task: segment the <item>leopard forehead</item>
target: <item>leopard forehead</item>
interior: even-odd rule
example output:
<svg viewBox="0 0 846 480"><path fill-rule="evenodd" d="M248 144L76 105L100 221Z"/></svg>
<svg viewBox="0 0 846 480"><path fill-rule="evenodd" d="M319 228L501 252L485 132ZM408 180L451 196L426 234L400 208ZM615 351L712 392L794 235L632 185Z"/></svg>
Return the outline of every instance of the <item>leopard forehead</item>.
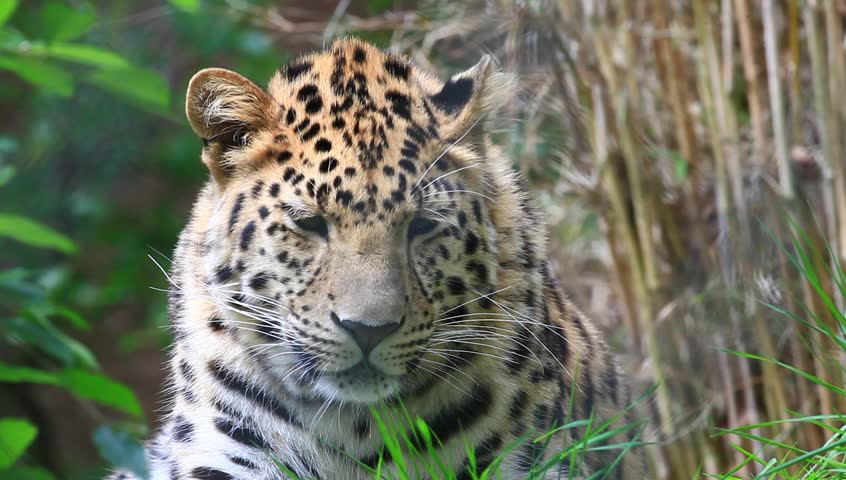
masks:
<svg viewBox="0 0 846 480"><path fill-rule="evenodd" d="M276 72L267 89L277 105L277 122L293 130L291 137L306 143L315 139L314 146L318 153L325 151L326 145L321 136L331 135L339 139L343 149L349 149L363 169L374 169L385 156L415 158L415 146L439 137L438 124L467 102L472 92L472 79L452 81L445 85L404 59L358 40L348 39L335 42L329 50L297 59Z"/></svg>
<svg viewBox="0 0 846 480"><path fill-rule="evenodd" d="M268 90L278 107L277 121L288 134L275 139L304 147L313 146L313 155L327 157L333 146L348 158L356 160L357 166L365 170L374 169L381 163L399 163L401 155L406 161L401 164L411 170L415 167L409 162L416 158L420 145L438 137L437 123L430 101L415 77L410 76L411 66L402 60L358 41L343 41L335 44L331 50L296 60L277 73L271 81ZM324 171L332 168L331 163L324 163Z"/></svg>
<svg viewBox="0 0 846 480"><path fill-rule="evenodd" d="M451 140L442 128L454 112L467 102L472 92L472 79L454 80L444 83L400 57L358 40L349 39L335 42L329 50L298 58L282 68L272 77L267 90L272 101L269 127L253 136L246 154L253 157L247 162L263 164L261 177L275 179L315 210L345 216L350 209L354 216L387 218L410 203L422 203L421 197L413 198L416 188L430 185L420 183L423 176L457 168L462 151L459 147L448 155L441 155ZM440 182L430 187L445 189L455 186L456 175L451 181Z"/></svg>

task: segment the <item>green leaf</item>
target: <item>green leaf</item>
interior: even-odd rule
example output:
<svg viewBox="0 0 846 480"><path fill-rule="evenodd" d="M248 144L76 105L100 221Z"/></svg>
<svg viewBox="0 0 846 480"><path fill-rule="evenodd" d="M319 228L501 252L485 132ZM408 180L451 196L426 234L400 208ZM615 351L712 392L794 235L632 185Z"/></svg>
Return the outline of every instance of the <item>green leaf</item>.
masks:
<svg viewBox="0 0 846 480"><path fill-rule="evenodd" d="M196 13L199 9L199 0L169 0L169 3L181 10L191 13Z"/></svg>
<svg viewBox="0 0 846 480"><path fill-rule="evenodd" d="M44 317L33 316L29 319L21 318L12 318L0 320L0 331L6 332L10 339L44 352L58 361L65 367L82 367L93 369L98 367L96 358L86 346L62 332Z"/></svg>
<svg viewBox="0 0 846 480"><path fill-rule="evenodd" d="M68 43L57 43L45 46L44 45L43 54L57 59L93 66L107 68L125 68L130 67L130 63L124 58L118 54L112 51L93 46Z"/></svg>
<svg viewBox="0 0 846 480"><path fill-rule="evenodd" d="M4 469L13 465L29 446L35 438L38 432L37 428L32 424L23 419L9 418L0 418L0 469Z"/></svg>
<svg viewBox="0 0 846 480"><path fill-rule="evenodd" d="M19 150L18 140L14 136L2 135L0 138L0 155L4 156L13 154Z"/></svg>
<svg viewBox="0 0 846 480"><path fill-rule="evenodd" d="M395 0L369 0L367 3L367 9L369 13L374 14L380 14L390 9L395 6Z"/></svg>
<svg viewBox="0 0 846 480"><path fill-rule="evenodd" d="M674 162L676 177L679 181L684 181L687 177L689 169L689 162L685 159L679 155L677 158L674 158Z"/></svg>
<svg viewBox="0 0 846 480"><path fill-rule="evenodd" d="M126 386L103 375L79 369L67 369L60 373L62 384L81 397L112 407L135 416L141 416L142 412L139 402L133 392Z"/></svg>
<svg viewBox="0 0 846 480"><path fill-rule="evenodd" d="M43 88L48 91L64 97L69 97L73 94L74 86L72 76L64 70L35 58L0 56L0 69L11 71L23 79L32 84Z"/></svg>
<svg viewBox="0 0 846 480"><path fill-rule="evenodd" d="M6 185L14 176L16 170L15 170L14 166L10 165L0 165L0 187Z"/></svg>
<svg viewBox="0 0 846 480"><path fill-rule="evenodd" d="M0 49L12 51L16 51L20 49L22 43L27 41L27 38L21 32L16 29L8 28L3 28L0 25Z"/></svg>
<svg viewBox="0 0 846 480"><path fill-rule="evenodd" d="M92 72L86 77L87 81L115 95L145 108L151 109L156 112L167 112L170 102L170 91L166 80L158 73L152 70L134 67L115 69L105 69Z"/></svg>
<svg viewBox="0 0 846 480"><path fill-rule="evenodd" d="M142 412L140 405L134 394L128 387L101 374L78 369L68 369L57 372L50 372L31 368L0 363L0 382L23 383L34 383L65 387L73 393L82 398L94 401L100 404L112 407L135 416L141 416Z"/></svg>
<svg viewBox="0 0 846 480"><path fill-rule="evenodd" d="M41 467L19 466L4 470L0 470L0 480L55 480L55 476L47 470Z"/></svg>
<svg viewBox="0 0 846 480"><path fill-rule="evenodd" d="M669 160L673 163L676 179L681 182L685 181L689 172L690 162L679 152L674 150L657 147L649 147L649 151L654 155Z"/></svg>
<svg viewBox="0 0 846 480"><path fill-rule="evenodd" d="M59 315L63 317L67 320L75 327L82 330L90 330L91 326L89 322L84 319L81 314L74 310L61 306L53 306L55 314Z"/></svg>
<svg viewBox="0 0 846 480"><path fill-rule="evenodd" d="M44 301L46 296L44 289L30 280L31 276L31 272L24 268L14 268L0 271L0 293L11 293L16 301L24 299L32 301Z"/></svg>
<svg viewBox="0 0 846 480"><path fill-rule="evenodd" d="M9 237L21 242L35 247L56 249L61 252L70 254L76 252L77 248L73 241L64 235L52 229L27 218L10 214L4 214L0 213L0 237Z"/></svg>
<svg viewBox="0 0 846 480"><path fill-rule="evenodd" d="M130 470L141 478L147 478L145 452L142 444L132 437L128 432L106 425L101 425L93 433L94 442L101 457L113 466Z"/></svg>
<svg viewBox="0 0 846 480"><path fill-rule="evenodd" d="M59 385L61 382L60 378L54 373L28 367L16 366L3 363L0 363L0 382L21 383L33 383L53 385Z"/></svg>
<svg viewBox="0 0 846 480"><path fill-rule="evenodd" d="M15 11L18 5L18 0L2 0L0 3L0 26L3 26L9 19Z"/></svg>
<svg viewBox="0 0 846 480"><path fill-rule="evenodd" d="M73 8L63 3L55 2L50 2L43 6L41 10L41 22L43 34L46 39L51 42L61 42L75 39L89 31L96 19L96 14L92 8Z"/></svg>

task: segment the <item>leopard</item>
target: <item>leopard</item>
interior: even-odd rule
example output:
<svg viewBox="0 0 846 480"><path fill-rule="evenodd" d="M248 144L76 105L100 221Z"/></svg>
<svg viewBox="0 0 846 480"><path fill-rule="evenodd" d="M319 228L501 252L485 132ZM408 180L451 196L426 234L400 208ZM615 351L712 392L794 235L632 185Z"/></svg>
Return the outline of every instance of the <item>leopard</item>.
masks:
<svg viewBox="0 0 846 480"><path fill-rule="evenodd" d="M186 118L202 143L201 158L210 173L176 246L167 276L173 343L170 354L166 413L159 431L145 446L151 479L259 479L478 478L487 469L506 479L527 478L534 467L552 461L553 469L531 478L646 478L644 456L631 447L624 455L612 445L635 445L643 428L621 428L641 422L631 407L632 386L597 326L568 299L553 274L547 252L546 225L515 162L492 140L491 116L512 97L516 81L485 54L473 67L442 80L402 55L356 38L342 38L320 51L296 57L274 73L265 89L234 71L218 68L201 69L189 82L186 97ZM390 419L406 441L397 448L432 453L440 471L419 458L392 455L385 429ZM602 448L578 447L593 424L609 428ZM118 470L109 479L133 479L136 474ZM581 455L555 456L568 449Z"/></svg>

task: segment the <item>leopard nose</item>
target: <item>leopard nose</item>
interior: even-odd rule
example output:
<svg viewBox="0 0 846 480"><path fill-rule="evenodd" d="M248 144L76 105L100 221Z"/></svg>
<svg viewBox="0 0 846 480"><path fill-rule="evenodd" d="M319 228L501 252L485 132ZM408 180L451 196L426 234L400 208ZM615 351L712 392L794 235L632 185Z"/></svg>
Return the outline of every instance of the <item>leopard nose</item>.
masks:
<svg viewBox="0 0 846 480"><path fill-rule="evenodd" d="M404 321L404 316L400 321L387 323L383 322L376 324L370 324L363 320L341 319L333 312L330 316L336 325L350 334L366 358L371 351L382 341L401 327Z"/></svg>

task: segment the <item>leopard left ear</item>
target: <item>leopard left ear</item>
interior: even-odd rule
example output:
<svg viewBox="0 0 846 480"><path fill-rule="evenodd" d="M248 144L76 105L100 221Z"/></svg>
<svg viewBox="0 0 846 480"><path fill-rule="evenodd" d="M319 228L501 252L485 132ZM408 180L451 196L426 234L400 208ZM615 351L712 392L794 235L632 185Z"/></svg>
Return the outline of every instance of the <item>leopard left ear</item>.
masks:
<svg viewBox="0 0 846 480"><path fill-rule="evenodd" d="M216 181L221 185L225 184L233 169L238 167L236 152L244 147L248 138L269 124L273 115L273 101L269 94L251 81L235 72L218 68L207 68L195 74L190 81L186 95L186 114L192 129L204 140L203 159Z"/></svg>
<svg viewBox="0 0 846 480"><path fill-rule="evenodd" d="M452 76L437 92L430 95L429 99L434 107L441 126L441 137L454 139L472 137L474 133L483 133L484 118L490 111L503 103L511 89L511 78L506 74L498 72L490 56L486 54L476 65L465 71Z"/></svg>

